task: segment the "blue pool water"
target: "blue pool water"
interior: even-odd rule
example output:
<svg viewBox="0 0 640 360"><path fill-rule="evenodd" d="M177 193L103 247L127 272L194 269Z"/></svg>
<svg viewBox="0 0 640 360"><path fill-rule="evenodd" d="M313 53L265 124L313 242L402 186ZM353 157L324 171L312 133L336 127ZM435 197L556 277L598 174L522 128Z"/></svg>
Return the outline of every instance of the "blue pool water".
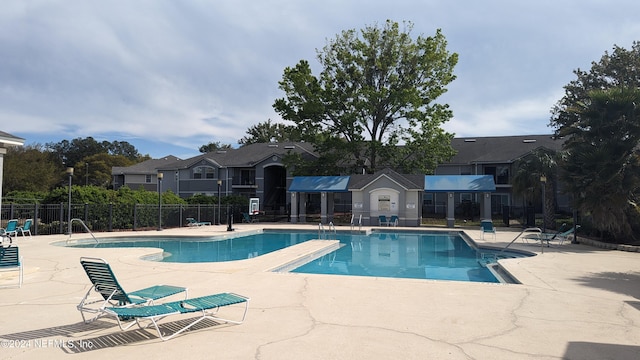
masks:
<svg viewBox="0 0 640 360"><path fill-rule="evenodd" d="M347 275L425 279L450 280L480 282L500 282L487 267L481 253L469 246L461 236L457 233L436 232L432 233L388 232L375 232L369 235L354 235L346 241L338 236L343 244L339 250L296 268L290 272L321 274Z"/></svg>
<svg viewBox="0 0 640 360"><path fill-rule="evenodd" d="M145 237L141 238L124 238L100 239L98 244L92 243L73 245L73 247L96 248L148 247L160 248L164 250L163 258L159 261L166 262L191 263L208 262L220 262L246 259L259 256L318 237L317 233L309 232L264 232L256 234L220 240L209 237L186 237L182 238L170 237L153 237L153 241Z"/></svg>
<svg viewBox="0 0 640 360"><path fill-rule="evenodd" d="M426 279L467 281L478 282L500 282L486 264L495 260L495 255L472 248L457 232L373 232L369 234L343 233L338 232L334 237L341 242L341 247L337 250L294 268L291 272L304 273ZM186 263L231 261L251 258L259 256L313 239L318 239L318 232L299 232L265 231L260 233L227 239L201 238L186 237L182 238L155 237L151 240L144 238L116 238L108 240L100 239L99 244L91 243L74 245L74 247L100 248L119 247L152 247L164 249L162 262L179 262ZM500 257L513 257L519 254L508 255L500 253Z"/></svg>

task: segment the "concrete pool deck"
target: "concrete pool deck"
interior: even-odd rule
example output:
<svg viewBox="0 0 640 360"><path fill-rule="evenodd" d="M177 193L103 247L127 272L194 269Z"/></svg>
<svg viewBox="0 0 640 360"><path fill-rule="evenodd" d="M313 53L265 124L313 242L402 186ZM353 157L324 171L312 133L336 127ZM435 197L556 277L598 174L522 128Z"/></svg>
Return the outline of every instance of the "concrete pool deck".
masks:
<svg viewBox="0 0 640 360"><path fill-rule="evenodd" d="M22 288L0 288L0 359L62 359L72 358L111 359L137 357L165 359L203 358L232 359L638 359L640 352L640 253L601 249L585 245L565 243L560 246L545 248L518 241L511 247L537 253L535 257L500 261L523 284L500 284L340 276L271 272L267 270L314 251L323 244L298 246L255 258L225 263L176 264L145 261L140 257L158 250L146 249L86 249L52 246L51 242L68 239L65 235L14 238L24 259L24 283ZM122 286L129 291L157 284L169 284L189 287L189 297L225 292L235 292L251 298L246 321L240 325L208 323L166 342L161 341L153 329L121 331L113 321L104 318L86 326L75 307L91 285L79 262L81 256L101 257L109 261ZM95 234L97 236L144 235L210 235L226 233L226 226L204 226L161 231ZM463 230L478 243L504 247L519 231L498 228L497 236L481 240L480 229ZM235 233L265 228L306 228L302 225L270 224L235 224ZM0 272L0 286L16 281L15 273ZM168 325L183 318L165 319ZM74 233L73 239L88 236Z"/></svg>

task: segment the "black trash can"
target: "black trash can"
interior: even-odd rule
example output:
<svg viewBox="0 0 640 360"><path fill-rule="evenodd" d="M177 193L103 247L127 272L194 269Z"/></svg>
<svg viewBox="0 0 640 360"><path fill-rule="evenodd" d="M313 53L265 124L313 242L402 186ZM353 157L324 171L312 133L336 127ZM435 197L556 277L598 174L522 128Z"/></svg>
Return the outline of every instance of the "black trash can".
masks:
<svg viewBox="0 0 640 360"><path fill-rule="evenodd" d="M535 225L535 208L532 206L526 208L526 226L529 227L534 227Z"/></svg>
<svg viewBox="0 0 640 360"><path fill-rule="evenodd" d="M502 210L503 222L505 226L509 227L510 221L510 207L506 205L503 205Z"/></svg>

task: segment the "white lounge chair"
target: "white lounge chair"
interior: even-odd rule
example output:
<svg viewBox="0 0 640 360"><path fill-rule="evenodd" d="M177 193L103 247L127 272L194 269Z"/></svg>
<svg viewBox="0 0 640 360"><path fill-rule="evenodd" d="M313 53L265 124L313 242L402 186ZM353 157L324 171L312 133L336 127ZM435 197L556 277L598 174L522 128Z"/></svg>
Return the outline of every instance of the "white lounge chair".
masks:
<svg viewBox="0 0 640 360"><path fill-rule="evenodd" d="M187 224L187 225L191 227L194 226L200 226L211 225L211 222L203 221L198 221L194 218L186 218Z"/></svg>
<svg viewBox="0 0 640 360"><path fill-rule="evenodd" d="M549 247L552 241L558 241L558 245L562 245L565 240L569 240L573 239L575 230L581 226L579 225L574 226L576 227L572 227L566 231L562 232L552 233L532 233L525 236L524 237L525 240L531 240L535 241L546 242Z"/></svg>
<svg viewBox="0 0 640 360"><path fill-rule="evenodd" d="M170 339L189 329L201 321L208 319L215 321L221 321L226 323L241 324L245 319L248 308L249 298L244 296L232 293L221 293L212 295L155 305L147 305L135 307L119 307L107 308L106 312L115 317L121 330L125 330L136 324L142 329L146 327L142 324L147 321L154 326L160 338L165 341ZM168 335L163 334L159 326L158 321L164 318L173 315L188 314L190 313L201 314L186 325L181 327L172 333ZM239 320L233 320L221 318L217 314L222 307L230 306L237 304L244 304L244 312ZM134 319L127 323L121 319Z"/></svg>

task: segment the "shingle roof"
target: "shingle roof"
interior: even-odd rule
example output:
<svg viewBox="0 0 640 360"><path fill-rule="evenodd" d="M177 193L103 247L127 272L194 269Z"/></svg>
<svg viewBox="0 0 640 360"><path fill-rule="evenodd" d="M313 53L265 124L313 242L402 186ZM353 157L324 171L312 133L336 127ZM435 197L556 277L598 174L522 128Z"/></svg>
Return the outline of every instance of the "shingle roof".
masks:
<svg viewBox="0 0 640 360"><path fill-rule="evenodd" d="M252 167L256 164L276 155L281 157L289 152L318 156L315 152L312 144L299 142L288 142L286 143L258 143L244 146L239 148L202 154L188 159L182 160L170 155L160 159L154 159L129 167L114 167L112 171L114 175L123 173L134 174L149 174L156 173L158 169L169 170L190 168L197 164L202 162L221 167ZM440 165L462 165L478 163L511 163L539 148L546 148L558 151L562 149L563 139L557 140L551 135L527 135L525 136L507 136L454 138L451 145L458 152L451 160ZM424 183L424 178L419 178L423 175L401 175L397 173L390 176L407 188L421 188ZM373 181L372 175L354 175L349 186L357 188L361 181ZM381 171L388 173L392 170L386 169Z"/></svg>
<svg viewBox="0 0 640 360"><path fill-rule="evenodd" d="M528 135L524 136L477 137L454 138L452 141L452 146L458 153L448 162L443 163L442 165L450 165L480 163L510 163L526 155L539 148L546 148L557 151L561 150L564 140L560 139L556 139L551 135Z"/></svg>
<svg viewBox="0 0 640 360"><path fill-rule="evenodd" d="M163 165L162 169L188 168L200 162L204 161L222 167L250 167L275 155L282 156L290 152L308 154L316 157L312 144L299 142L288 142L286 143L259 143L247 145L236 149L230 149L202 154L189 159L177 161L178 162Z"/></svg>
<svg viewBox="0 0 640 360"><path fill-rule="evenodd" d="M0 131L0 146L5 147L11 145L23 145L25 139L12 135L3 131Z"/></svg>
<svg viewBox="0 0 640 360"><path fill-rule="evenodd" d="M117 175L125 173L128 174L153 174L157 173L157 169L171 163L174 163L181 160L173 155L169 155L158 159L151 159L131 166L125 167L112 167L112 175Z"/></svg>

